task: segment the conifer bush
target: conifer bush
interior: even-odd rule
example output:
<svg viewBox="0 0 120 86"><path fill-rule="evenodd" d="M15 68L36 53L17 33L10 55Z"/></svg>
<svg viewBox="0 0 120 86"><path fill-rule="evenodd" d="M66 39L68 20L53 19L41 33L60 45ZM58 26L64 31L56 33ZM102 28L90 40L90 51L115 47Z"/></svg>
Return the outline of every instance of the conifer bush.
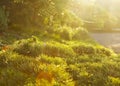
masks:
<svg viewBox="0 0 120 86"><path fill-rule="evenodd" d="M51 64L62 65L67 63L64 61L65 60L60 57L53 57L55 58L51 57L50 57L46 55L41 55L38 57L36 58L41 62L49 64L53 63Z"/></svg>
<svg viewBox="0 0 120 86"><path fill-rule="evenodd" d="M75 56L75 54L71 47L67 46L67 45L55 42L50 42L52 43L46 43L46 44L43 48L43 53L49 56L58 57L64 57L62 58L67 57L71 57Z"/></svg>
<svg viewBox="0 0 120 86"><path fill-rule="evenodd" d="M54 57L50 57L43 55L39 56L41 57L34 58L21 55L18 54L14 52L7 51L0 54L0 62L3 64L0 64L0 66L4 64L6 65L0 68L0 85L4 86L12 86L14 85L19 86L17 85L24 86L22 85L29 86L31 84L33 86L35 85L42 86L38 84L52 85L50 86L57 85L70 86L74 86L74 82L72 81L71 76L66 70L67 65L64 60L61 59L63 58L58 58L54 59ZM3 61L3 56L6 59L4 60ZM40 81L43 80L42 82ZM9 85L8 84L9 82Z"/></svg>
<svg viewBox="0 0 120 86"><path fill-rule="evenodd" d="M97 45L95 46L91 44L87 43L81 43L77 42L76 44L72 44L71 46L75 53L77 53L79 55L94 55L92 56L99 54L100 55L107 56L111 56L115 53L113 51L104 47L99 45L100 46Z"/></svg>
<svg viewBox="0 0 120 86"><path fill-rule="evenodd" d="M98 49L96 46L96 53L99 54L103 55L110 56L114 53L112 50L102 47L98 47Z"/></svg>
<svg viewBox="0 0 120 86"><path fill-rule="evenodd" d="M16 42L13 47L13 51L18 52L16 53L22 54L27 56L31 56L34 57L39 56L39 55L41 52L41 45L38 41L37 43L37 39L33 38L26 40L21 40Z"/></svg>
<svg viewBox="0 0 120 86"><path fill-rule="evenodd" d="M0 81L0 85L3 86L12 86L16 85L17 86L21 86L25 85L25 80L26 82L29 77L27 74L26 76L26 74L14 69L15 68L6 68L1 71L0 72L0 78L1 76Z"/></svg>
<svg viewBox="0 0 120 86"><path fill-rule="evenodd" d="M75 56L75 54L71 47L68 46L64 44L61 44L57 42L48 42L50 43L46 42L37 42L37 39L35 39L36 41L33 40L33 38L26 40L21 40L15 43L13 49L13 51L17 52L17 53L29 56L36 57L40 55L41 54L45 54L49 56L58 57L70 57Z"/></svg>
<svg viewBox="0 0 120 86"><path fill-rule="evenodd" d="M79 55L84 55L85 54L90 55L91 54L95 54L95 48L93 46L85 45L76 45L72 46L73 50Z"/></svg>

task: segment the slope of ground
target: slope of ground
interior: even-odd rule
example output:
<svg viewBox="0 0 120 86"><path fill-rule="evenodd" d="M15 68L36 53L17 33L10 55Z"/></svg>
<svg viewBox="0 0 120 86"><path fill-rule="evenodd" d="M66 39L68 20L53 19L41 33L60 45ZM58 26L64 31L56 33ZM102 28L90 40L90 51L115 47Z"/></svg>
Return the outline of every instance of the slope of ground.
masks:
<svg viewBox="0 0 120 86"><path fill-rule="evenodd" d="M91 37L94 39L99 43L106 47L113 49L116 53L120 53L120 33L91 33Z"/></svg>
<svg viewBox="0 0 120 86"><path fill-rule="evenodd" d="M74 31L77 33L71 35L70 31L67 30L59 32L59 31L55 31L53 35L49 33L41 34L41 30L38 35L33 32L29 32L29 36L25 31L25 35L24 32L20 35L16 34L12 35L15 32L9 32L9 36L6 35L6 31L1 37L1 41L7 45L5 47L5 45L1 47L0 56L0 85L3 86L36 86L88 86L119 86L120 84L120 72L119 74L120 69L119 67L120 63L119 62L120 58L112 51L96 43L90 39L87 32L83 30L79 29L79 31ZM19 40L15 39L17 35L20 37ZM82 38L83 34L85 35L86 33L86 37ZM65 35L60 35L63 33ZM7 38L5 37L11 37L9 38L5 39ZM36 35L37 36L32 36L32 35ZM55 32L57 33L56 35ZM28 37L31 36L33 37ZM15 40L10 40L13 39ZM6 44L8 43L9 45Z"/></svg>

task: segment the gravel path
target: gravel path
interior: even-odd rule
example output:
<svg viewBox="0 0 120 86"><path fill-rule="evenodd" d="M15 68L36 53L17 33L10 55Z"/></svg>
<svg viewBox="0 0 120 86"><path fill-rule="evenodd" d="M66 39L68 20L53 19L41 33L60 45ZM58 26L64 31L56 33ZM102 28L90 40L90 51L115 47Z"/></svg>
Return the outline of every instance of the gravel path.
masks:
<svg viewBox="0 0 120 86"><path fill-rule="evenodd" d="M120 33L90 33L91 37L97 41L99 43L106 47L113 49L116 53L120 53Z"/></svg>

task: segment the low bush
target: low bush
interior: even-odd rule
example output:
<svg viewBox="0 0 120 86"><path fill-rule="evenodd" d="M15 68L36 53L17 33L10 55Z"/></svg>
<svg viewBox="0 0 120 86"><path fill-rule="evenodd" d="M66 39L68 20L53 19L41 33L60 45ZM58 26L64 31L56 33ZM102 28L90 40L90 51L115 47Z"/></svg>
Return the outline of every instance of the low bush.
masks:
<svg viewBox="0 0 120 86"><path fill-rule="evenodd" d="M38 42L37 39L31 38L30 39L24 40L19 41L14 44L14 46L13 51L17 52L17 53L29 56L36 57L40 55L41 54L45 54L49 56L58 57L71 57L75 55L75 54L71 47L67 46L67 45L56 42Z"/></svg>
<svg viewBox="0 0 120 86"><path fill-rule="evenodd" d="M94 46L94 45L86 43L75 43L77 44L72 44L71 46L75 53L77 53L79 55L96 55L97 54L105 56L110 56L114 54L115 53L111 50L106 48L99 45Z"/></svg>
<svg viewBox="0 0 120 86"><path fill-rule="evenodd" d="M64 25L65 26L61 26L59 27L54 29L54 33L57 37L59 34L60 40L62 39L63 40L68 40L66 41L72 40L72 35L73 31L72 28ZM50 34L51 36L51 33Z"/></svg>
<svg viewBox="0 0 120 86"><path fill-rule="evenodd" d="M86 55L95 54L95 48L93 46L85 45L76 45L72 46L73 50L79 55L83 55L88 54Z"/></svg>
<svg viewBox="0 0 120 86"><path fill-rule="evenodd" d="M120 73L117 71L120 71L119 64L120 66L120 64L113 61L110 61L110 59L105 59L107 60L102 60L102 62L89 62L89 61L81 63L80 62L78 63L73 64L69 65L69 66L68 70L73 77L73 80L77 81L76 82L76 86L118 86L120 85L119 81Z"/></svg>
<svg viewBox="0 0 120 86"><path fill-rule="evenodd" d="M44 47L43 45L43 54L44 54L55 57L71 57L75 56L75 54L71 47L67 46L67 45L55 42L48 42L50 43L46 43Z"/></svg>
<svg viewBox="0 0 120 86"><path fill-rule="evenodd" d="M24 73L20 72L20 71L10 68L5 68L7 69L2 69L4 70L0 71L0 85L3 86L24 86L26 82L24 81L28 81L26 80L30 77Z"/></svg>
<svg viewBox="0 0 120 86"><path fill-rule="evenodd" d="M65 40L71 40L72 38L72 28L65 26L61 28L59 28L60 30L60 37Z"/></svg>
<svg viewBox="0 0 120 86"><path fill-rule="evenodd" d="M74 86L74 82L72 81L71 77L67 71L66 73L66 69L67 65L64 60L61 59L63 58L58 58L54 59L54 57L50 57L43 55L35 59L30 57L19 55L18 54L13 52L8 51L0 54L0 67L1 65L0 72L0 85L3 86L14 86L12 85L19 86L24 86L22 85L29 86L31 83L31 86L38 85L36 86L41 86L41 84L49 85L50 86L57 85L70 86ZM41 81L42 79L42 83Z"/></svg>
<svg viewBox="0 0 120 86"><path fill-rule="evenodd" d="M99 54L109 56L113 55L115 53L113 51L104 47L96 47L96 54Z"/></svg>
<svg viewBox="0 0 120 86"><path fill-rule="evenodd" d="M13 47L13 51L18 52L16 53L22 54L27 56L31 56L34 57L39 56L39 55L41 52L41 45L38 41L37 38L33 37L32 38L24 40L16 41L18 42L14 43Z"/></svg>
<svg viewBox="0 0 120 86"><path fill-rule="evenodd" d="M108 82L107 82L106 86L119 86L120 84L120 78L113 77L109 76L108 78Z"/></svg>
<svg viewBox="0 0 120 86"><path fill-rule="evenodd" d="M39 55L41 56L37 57L38 60L43 63L50 64L62 65L66 65L66 62L64 61L65 60L60 57L53 57L55 58L51 57L50 57L46 55Z"/></svg>
<svg viewBox="0 0 120 86"><path fill-rule="evenodd" d="M84 28L79 28L81 27L77 28L73 30L74 32L73 36L72 37L73 40L86 40L90 39L90 37L88 31Z"/></svg>
<svg viewBox="0 0 120 86"><path fill-rule="evenodd" d="M24 40L16 41L18 42L14 43L13 47L13 51L14 51L20 54L33 57L36 57L42 54L45 54L49 56L58 57L75 57L77 53L78 57L80 55L92 55L90 56L97 54L101 55L102 56L110 56L115 53L112 52L112 51L99 45L97 45L95 46L89 43L75 42L71 44L69 43L61 43L53 41L46 42L42 42L37 39L39 38L33 37L32 38Z"/></svg>
<svg viewBox="0 0 120 86"><path fill-rule="evenodd" d="M0 64L1 68L13 68L20 71L29 75L29 74L31 75L35 75L39 72L37 71L41 71L40 70L38 67L40 63L33 58L28 57L20 55L19 55L16 53L9 51L5 52L0 54Z"/></svg>

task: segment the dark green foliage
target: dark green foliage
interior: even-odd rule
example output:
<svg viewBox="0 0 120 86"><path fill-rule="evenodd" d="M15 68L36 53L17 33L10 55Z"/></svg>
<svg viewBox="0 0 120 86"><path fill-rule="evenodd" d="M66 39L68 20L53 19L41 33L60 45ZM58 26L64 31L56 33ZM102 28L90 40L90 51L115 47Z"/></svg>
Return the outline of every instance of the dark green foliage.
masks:
<svg viewBox="0 0 120 86"><path fill-rule="evenodd" d="M0 32L4 31L4 28L5 30L8 26L8 22L7 15L5 12L4 8L0 6Z"/></svg>
<svg viewBox="0 0 120 86"><path fill-rule="evenodd" d="M111 56L111 55L113 51L110 50L106 48L103 47L99 48L99 46L97 50L96 48L96 53L99 54L105 54L107 56Z"/></svg>
<svg viewBox="0 0 120 86"><path fill-rule="evenodd" d="M5 69L4 68L1 72L0 70L0 77L1 75L0 81L0 85L3 86L12 86L16 85L17 86L21 86L25 85L25 81L27 81L28 75L26 75L26 74L16 70L9 68Z"/></svg>
<svg viewBox="0 0 120 86"><path fill-rule="evenodd" d="M60 37L65 40L71 40L72 38L72 34L71 34L69 29L71 28L65 27L61 28L59 29L61 29L60 32Z"/></svg>
<svg viewBox="0 0 120 86"><path fill-rule="evenodd" d="M52 34L54 34L53 39L54 37L58 37L59 38L59 40L63 39L64 40L70 41L70 40L78 40L81 41L81 40L84 40L85 41L85 40L93 40L90 38L88 31L86 29L78 27L78 28L71 28L70 26L67 26L65 25L65 26L60 26L59 28L49 29L49 30L46 30L47 33L48 33L48 36L51 36ZM60 38L62 38L60 39ZM50 33L50 34L49 34Z"/></svg>
<svg viewBox="0 0 120 86"><path fill-rule="evenodd" d="M39 56L39 55L41 52L41 47L40 43L37 42L37 39L33 38L26 40L22 40L15 43L13 51L18 52L20 54L26 55L29 56L33 56L34 57Z"/></svg>
<svg viewBox="0 0 120 86"><path fill-rule="evenodd" d="M49 57L46 55L41 55L38 57L36 58L41 62L48 64L63 65L63 64L66 65L65 61L63 61L65 60L60 57L56 57L52 58L53 57Z"/></svg>
<svg viewBox="0 0 120 86"><path fill-rule="evenodd" d="M86 54L90 55L91 54L95 54L95 50L93 46L88 46L90 45L86 46L88 45L75 45L71 47L73 48L73 49L77 54L82 55Z"/></svg>
<svg viewBox="0 0 120 86"><path fill-rule="evenodd" d="M5 7L5 11L9 13L9 15L8 19L10 20L9 22L9 26L12 27L15 25L18 26L17 28L25 26L34 26L45 27L50 25L50 27L53 23L55 19L56 21L56 16L58 16L64 9L66 5L69 0L43 0L45 1L41 0L21 0L23 1L19 0L8 0L10 1L5 0L1 0L0 6L4 6ZM53 17L52 19L50 18ZM61 17L60 15L59 17Z"/></svg>
<svg viewBox="0 0 120 86"><path fill-rule="evenodd" d="M40 69L37 68L37 65L39 65L39 62L32 58L24 57L26 56L19 55L16 53L8 51L9 52L1 53L0 56L1 67L4 68L13 68L20 71L24 73L33 75L37 74Z"/></svg>
<svg viewBox="0 0 120 86"><path fill-rule="evenodd" d="M50 56L57 57L55 56L60 57L71 57L75 56L75 54L71 47L68 46L64 44L62 44L55 42L49 42L51 43L47 43L43 45L43 51L42 49L43 52L42 53Z"/></svg>
<svg viewBox="0 0 120 86"><path fill-rule="evenodd" d="M72 47L75 53L77 53L79 55L95 55L99 54L100 55L110 56L114 53L112 51L108 49L101 46L94 46L91 44L86 43L82 44L84 43L80 43L78 44L73 44Z"/></svg>

